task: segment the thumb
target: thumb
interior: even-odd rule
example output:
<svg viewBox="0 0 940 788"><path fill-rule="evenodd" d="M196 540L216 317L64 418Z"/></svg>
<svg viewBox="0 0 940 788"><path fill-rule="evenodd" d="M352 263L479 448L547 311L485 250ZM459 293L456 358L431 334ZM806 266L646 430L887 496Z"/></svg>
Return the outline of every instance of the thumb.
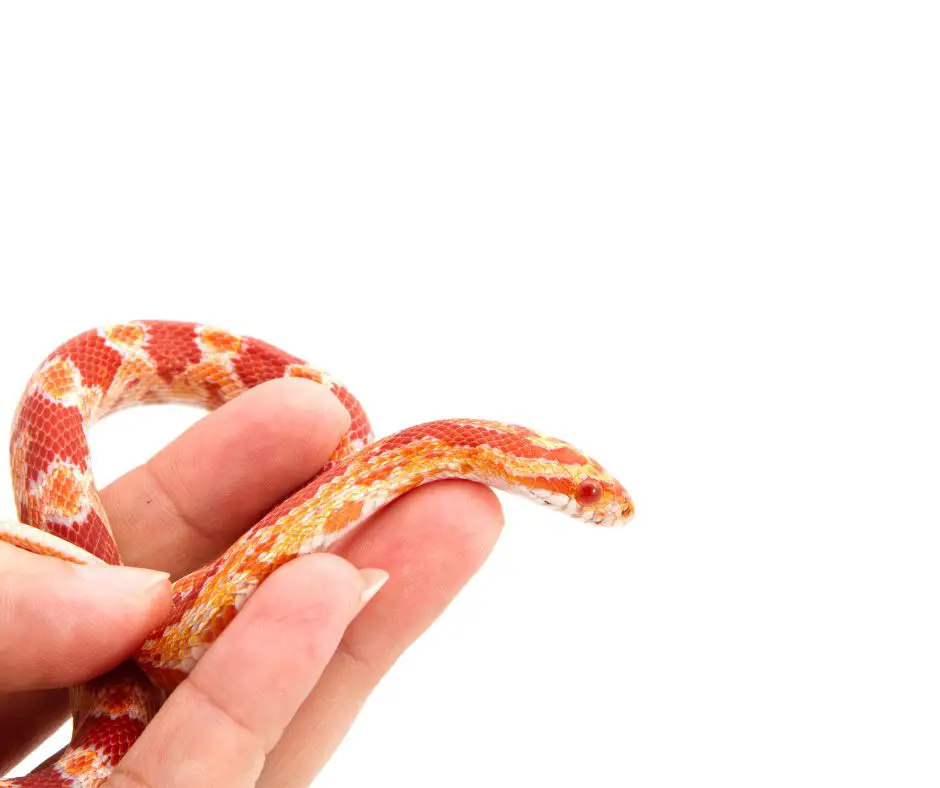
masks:
<svg viewBox="0 0 940 788"><path fill-rule="evenodd" d="M170 611L171 591L167 573L137 568L101 564L82 566L46 556L33 554L0 541L0 692L68 686L101 674L128 658Z"/></svg>

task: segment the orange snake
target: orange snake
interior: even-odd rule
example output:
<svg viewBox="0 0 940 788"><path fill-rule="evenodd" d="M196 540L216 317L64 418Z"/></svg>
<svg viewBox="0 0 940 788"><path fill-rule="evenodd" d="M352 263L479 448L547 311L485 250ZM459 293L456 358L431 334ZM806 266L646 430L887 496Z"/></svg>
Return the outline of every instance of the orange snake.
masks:
<svg viewBox="0 0 940 788"><path fill-rule="evenodd" d="M121 562L91 472L86 430L97 420L119 408L139 403L178 401L215 408L263 381L288 376L307 378L328 387L348 411L352 423L323 471L266 515L218 559L173 583L173 609L167 620L149 635L132 660L97 680L71 688L73 739L59 759L24 777L0 781L0 786L100 786L158 709L168 693L178 685L267 574L297 555L324 550L383 506L420 485L439 479L464 478L518 494L587 522L608 526L626 522L634 508L625 488L593 460L565 442L517 425L471 419L440 420L416 426L374 442L369 423L359 402L335 379L267 343L198 324L162 321L137 321L88 331L63 344L47 358L32 377L17 408L11 442L11 467L20 523L0 521L0 539L27 550L77 563Z"/></svg>

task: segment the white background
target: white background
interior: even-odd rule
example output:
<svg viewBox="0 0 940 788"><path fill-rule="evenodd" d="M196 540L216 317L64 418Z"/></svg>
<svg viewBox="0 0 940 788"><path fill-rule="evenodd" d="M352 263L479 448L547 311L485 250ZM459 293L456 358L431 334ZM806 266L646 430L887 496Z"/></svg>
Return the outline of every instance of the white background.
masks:
<svg viewBox="0 0 940 788"><path fill-rule="evenodd" d="M265 338L336 373L364 400L380 435L434 417L466 415L519 421L569 438L617 472L636 498L638 517L628 529L601 533L515 500L506 502L508 528L492 560L434 629L395 667L316 786L368 785L817 786L938 785L940 726L938 515L937 263L940 156L938 21L927 2L420 2L228 4L9 3L0 8L0 354L0 412L10 414L29 372L54 345L88 326L141 316L201 320ZM102 481L141 461L194 418L189 412L151 410L101 425L93 449Z"/></svg>

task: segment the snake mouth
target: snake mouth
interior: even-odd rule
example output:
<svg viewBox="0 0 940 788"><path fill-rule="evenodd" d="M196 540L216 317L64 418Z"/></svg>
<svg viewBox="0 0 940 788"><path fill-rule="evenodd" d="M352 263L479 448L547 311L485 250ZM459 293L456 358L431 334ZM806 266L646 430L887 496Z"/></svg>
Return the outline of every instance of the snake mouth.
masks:
<svg viewBox="0 0 940 788"><path fill-rule="evenodd" d="M576 499L565 494L549 490L528 488L523 487L518 490L524 493L530 500L552 508L587 523L606 528L624 526L632 519L634 512L632 500L628 498L625 502L613 503L601 508L580 507Z"/></svg>
<svg viewBox="0 0 940 788"><path fill-rule="evenodd" d="M624 504L613 504L607 508L593 513L589 516L583 518L587 522L591 522L605 528L625 526L632 519L634 512L632 500L628 499Z"/></svg>

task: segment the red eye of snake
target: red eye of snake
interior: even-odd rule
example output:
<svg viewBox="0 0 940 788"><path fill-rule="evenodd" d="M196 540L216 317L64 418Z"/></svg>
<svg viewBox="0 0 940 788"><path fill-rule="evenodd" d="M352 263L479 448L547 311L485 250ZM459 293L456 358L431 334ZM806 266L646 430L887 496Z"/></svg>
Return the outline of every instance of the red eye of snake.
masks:
<svg viewBox="0 0 940 788"><path fill-rule="evenodd" d="M593 479L586 479L578 485L576 493L576 499L580 505L587 506L597 503L601 498L603 489L600 483Z"/></svg>

